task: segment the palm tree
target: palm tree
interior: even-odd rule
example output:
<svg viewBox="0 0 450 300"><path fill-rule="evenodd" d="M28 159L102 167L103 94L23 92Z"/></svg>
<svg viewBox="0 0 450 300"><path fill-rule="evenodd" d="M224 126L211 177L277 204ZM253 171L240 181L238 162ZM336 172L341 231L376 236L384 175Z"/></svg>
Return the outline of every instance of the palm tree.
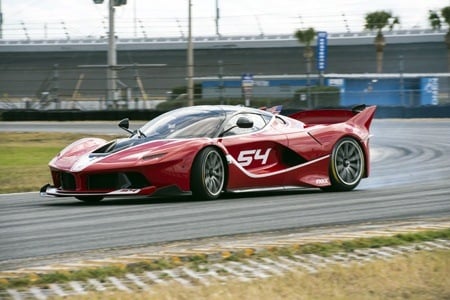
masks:
<svg viewBox="0 0 450 300"><path fill-rule="evenodd" d="M441 20L438 13L436 11L430 10L429 9L429 14L428 19L433 30L437 30L441 29Z"/></svg>
<svg viewBox="0 0 450 300"><path fill-rule="evenodd" d="M365 29L372 30L377 30L377 34L374 40L374 44L376 49L377 57L376 55L377 63L377 72L380 73L382 72L383 58L383 54L384 48L386 44L384 36L382 30L386 27L388 27L390 31L393 29L394 25L399 24L400 22L398 17L393 17L391 12L383 11L377 11L370 13L366 14L365 20L366 22Z"/></svg>
<svg viewBox="0 0 450 300"><path fill-rule="evenodd" d="M310 101L310 79L309 77L311 73L311 63L313 55L313 51L311 45L311 44L315 37L316 33L314 29L315 28L309 28L305 30L297 30L294 34L297 39L300 43L305 45L305 48L303 52L303 56L306 62L307 74L307 95L308 107L311 108Z"/></svg>
<svg viewBox="0 0 450 300"><path fill-rule="evenodd" d="M441 15L445 22L446 23L447 23L449 29L448 30L445 37L445 41L447 46L448 52L448 69L450 73L450 6L448 6L441 9Z"/></svg>

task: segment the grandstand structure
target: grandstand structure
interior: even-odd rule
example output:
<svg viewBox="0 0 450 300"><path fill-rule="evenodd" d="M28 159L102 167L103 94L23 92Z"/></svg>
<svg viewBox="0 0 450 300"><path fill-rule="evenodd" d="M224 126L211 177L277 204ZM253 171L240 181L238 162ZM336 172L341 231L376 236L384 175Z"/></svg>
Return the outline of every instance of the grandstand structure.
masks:
<svg viewBox="0 0 450 300"><path fill-rule="evenodd" d="M110 107L110 99L106 99L106 68L108 40L100 38L81 38L77 39L0 40L0 109L22 108L51 109L55 108L102 109ZM327 66L323 76L366 79L372 82L386 78L394 78L400 81L409 78L437 78L439 83L438 104L450 104L449 95L448 51L445 42L445 30L395 30L385 33L386 44L382 74L376 73L376 59L373 32L345 33L330 33L328 37ZM291 34L281 35L223 36L194 37L194 72L197 83L226 80L235 80L245 73L252 73L256 80L280 78L284 76L300 80L306 76L306 65L302 55L303 46ZM186 55L187 41L183 38L117 38L118 79L120 107L129 108L153 108L154 104L169 97L173 88L186 85ZM288 97L299 86L274 85L274 89L264 89L265 98ZM403 105L421 105L421 101L406 101ZM222 96L236 97L236 90ZM307 76L319 76L315 70Z"/></svg>
<svg viewBox="0 0 450 300"><path fill-rule="evenodd" d="M106 38L89 37L91 38L61 39L48 39L0 40L0 52L59 52L82 51L107 51L108 41ZM301 46L292 34L281 34L279 35L230 36L215 36L193 37L193 41L196 49L241 48L274 48L297 47ZM117 38L117 51L160 50L185 50L187 41L184 37L170 37L146 38L143 37L139 38ZM430 42L443 42L444 31L440 30L422 29L413 29L409 30L397 30L385 34L387 44L406 44ZM328 46L343 46L362 45L373 44L374 33L366 31L355 33L330 33Z"/></svg>

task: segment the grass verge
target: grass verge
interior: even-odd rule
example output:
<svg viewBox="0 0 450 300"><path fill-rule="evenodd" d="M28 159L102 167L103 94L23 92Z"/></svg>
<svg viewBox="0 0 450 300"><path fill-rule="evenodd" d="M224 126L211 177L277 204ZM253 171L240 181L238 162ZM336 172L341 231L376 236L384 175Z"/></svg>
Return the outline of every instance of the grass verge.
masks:
<svg viewBox="0 0 450 300"><path fill-rule="evenodd" d="M315 274L300 272L292 272L282 276L277 276L249 282L229 281L225 284L216 282L209 285L199 285L194 288L186 287L174 282L169 285L154 285L150 291L137 291L133 293L117 292L91 293L81 296L68 297L63 299L80 300L88 299L92 300L107 299L111 300L128 299L140 300L147 299L181 299L216 300L238 299L245 300L249 299L272 300L281 299L285 300L296 299L310 300L317 299L325 300L354 299L378 300L385 299L450 299L450 252L438 252L421 252L404 257L398 257L388 261L380 260L366 263L362 265L352 264L345 267L341 266L334 266L326 268Z"/></svg>
<svg viewBox="0 0 450 300"><path fill-rule="evenodd" d="M86 136L81 134L53 133L29 133L31 132L18 133L0 132L0 193L37 191L45 184L51 182L50 172L48 168L48 163L58 152L71 143L76 140ZM114 137L109 136L97 136L109 140Z"/></svg>
<svg viewBox="0 0 450 300"><path fill-rule="evenodd" d="M246 250L229 253L222 253L221 258L215 258L215 261L220 260L227 261L231 260L238 261L244 258L253 258L287 256L306 254L315 254L323 256L327 256L341 252L352 252L357 249L376 248L387 246L396 246L441 239L450 240L450 227L449 229L433 230L411 233L399 234L388 237L381 237L361 238L348 241L337 241L325 243L314 243L302 245L296 245L288 247L270 248L257 251L250 251ZM160 258L160 259L120 264L94 268L87 268L69 271L64 271L42 274L32 274L27 276L6 278L0 279L0 289L15 288L22 288L32 286L45 286L50 283L62 283L70 281L83 281L91 278L95 278L101 280L109 276L113 276L120 277L127 273L133 273L138 274L148 271L153 271L173 268L182 265L194 269L199 269L200 265L208 264L209 260L207 256L194 255L181 259L177 257Z"/></svg>

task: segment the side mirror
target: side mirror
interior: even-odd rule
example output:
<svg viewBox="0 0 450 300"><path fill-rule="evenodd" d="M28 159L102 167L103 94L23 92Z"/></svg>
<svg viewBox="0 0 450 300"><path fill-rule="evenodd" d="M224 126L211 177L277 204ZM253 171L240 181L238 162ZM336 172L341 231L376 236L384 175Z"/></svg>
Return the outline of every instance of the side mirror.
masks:
<svg viewBox="0 0 450 300"><path fill-rule="evenodd" d="M239 117L236 124L239 128L252 128L253 126L253 121L245 117Z"/></svg>
<svg viewBox="0 0 450 300"><path fill-rule="evenodd" d="M243 117L239 117L236 123L236 124L225 130L220 134L219 133L219 137L222 137L227 133L233 129L237 127L240 128L252 128L253 126L253 121L246 117L241 116Z"/></svg>
<svg viewBox="0 0 450 300"><path fill-rule="evenodd" d="M123 119L119 122L118 126L123 129L129 129L129 120L130 119L127 118Z"/></svg>
<svg viewBox="0 0 450 300"><path fill-rule="evenodd" d="M129 130L129 120L128 118L124 118L126 119L122 119L119 123L118 126L122 129L126 131L131 134L133 134L133 131Z"/></svg>

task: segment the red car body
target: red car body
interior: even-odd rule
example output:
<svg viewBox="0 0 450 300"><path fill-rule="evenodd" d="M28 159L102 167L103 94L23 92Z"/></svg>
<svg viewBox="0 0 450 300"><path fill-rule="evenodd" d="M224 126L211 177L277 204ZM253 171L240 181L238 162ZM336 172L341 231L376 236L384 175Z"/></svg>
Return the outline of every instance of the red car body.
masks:
<svg viewBox="0 0 450 300"><path fill-rule="evenodd" d="M178 109L162 115L133 132L123 125L132 135L128 138L109 141L97 138L84 138L69 145L50 161L49 165L53 181L53 185L45 185L41 190L42 196L72 196L84 201L97 201L109 196L152 196L191 193L197 198L215 199L223 192L236 192L253 190L316 187L325 190L351 190L357 186L361 178L368 177L370 169L369 140L369 129L376 107L359 107L353 110L320 110L302 111L289 116L280 115L266 110L243 107L242 106L196 106Z"/></svg>

